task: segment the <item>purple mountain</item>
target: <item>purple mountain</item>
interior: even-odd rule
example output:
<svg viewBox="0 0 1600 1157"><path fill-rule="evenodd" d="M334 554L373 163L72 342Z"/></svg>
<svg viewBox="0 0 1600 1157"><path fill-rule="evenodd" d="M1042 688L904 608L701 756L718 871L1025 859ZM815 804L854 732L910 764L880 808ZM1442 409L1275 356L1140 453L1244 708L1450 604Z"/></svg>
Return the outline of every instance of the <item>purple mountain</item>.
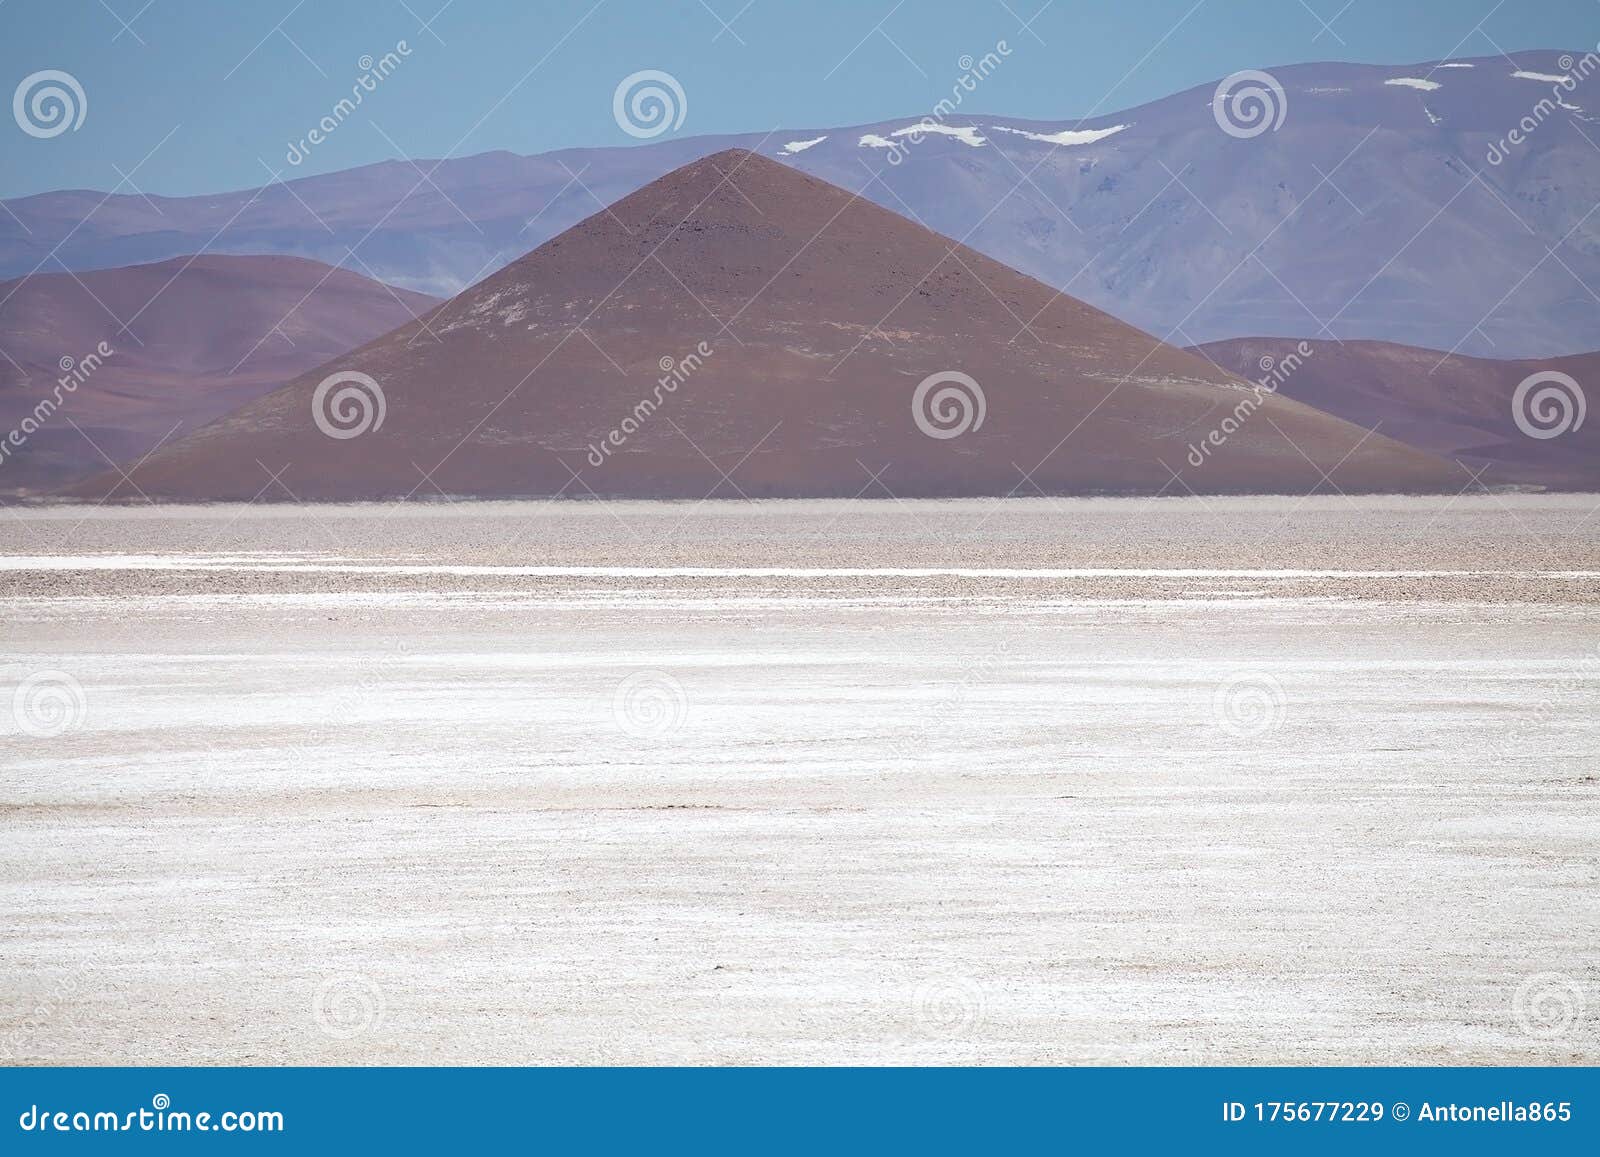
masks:
<svg viewBox="0 0 1600 1157"><path fill-rule="evenodd" d="M1581 53L1533 52L1405 66L1314 64L1273 68L1264 122L1249 122L1248 80L1218 103L1213 84L1112 115L1040 123L966 112L983 101L982 86L919 133L917 115L866 125L788 130L769 135L682 138L643 146L568 150L527 157L500 152L435 163L384 163L254 191L176 199L61 192L10 201L0 219L0 277L25 275L48 260L76 270L123 265L197 251L298 255L347 266L403 287L445 296L483 278L576 222L681 164L731 146L747 147L853 191L1177 344L1252 334L1379 339L1481 356L1537 357L1588 351L1600 326L1600 97Z"/></svg>

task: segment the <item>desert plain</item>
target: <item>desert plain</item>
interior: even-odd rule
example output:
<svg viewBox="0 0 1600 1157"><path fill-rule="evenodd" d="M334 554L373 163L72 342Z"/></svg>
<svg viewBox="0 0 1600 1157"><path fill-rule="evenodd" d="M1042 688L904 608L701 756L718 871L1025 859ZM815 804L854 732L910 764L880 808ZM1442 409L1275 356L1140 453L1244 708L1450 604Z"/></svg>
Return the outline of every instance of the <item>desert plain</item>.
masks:
<svg viewBox="0 0 1600 1157"><path fill-rule="evenodd" d="M0 1059L43 1064L809 1063L826 1064L1600 1063L1600 520L1594 495L1456 497L518 503L11 509L0 544Z"/></svg>

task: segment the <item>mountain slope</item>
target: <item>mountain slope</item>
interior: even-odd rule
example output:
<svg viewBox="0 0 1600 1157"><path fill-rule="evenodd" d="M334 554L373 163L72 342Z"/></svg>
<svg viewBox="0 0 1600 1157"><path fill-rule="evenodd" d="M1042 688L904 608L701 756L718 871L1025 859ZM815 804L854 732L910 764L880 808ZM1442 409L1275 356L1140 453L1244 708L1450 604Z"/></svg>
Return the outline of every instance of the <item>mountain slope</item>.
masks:
<svg viewBox="0 0 1600 1157"><path fill-rule="evenodd" d="M1246 389L1205 362L854 195L747 152L731 150L684 167L594 216L421 319L307 375L154 455L135 477L142 493L168 499L364 499L411 495L622 495L635 497L929 495L1169 491L1188 442L1229 413ZM1214 491L1310 491L1336 462L1346 490L1442 488L1454 471L1446 464L1285 399L1269 398L1261 416L1186 485ZM74 488L84 497L136 495L111 477ZM977 384L923 383L954 370Z"/></svg>
<svg viewBox="0 0 1600 1157"><path fill-rule="evenodd" d="M845 128L814 127L760 136L682 138L635 147L568 150L532 157L493 153L442 162L390 163L215 197L162 199L65 192L12 201L0 219L0 272L26 273L60 242L59 258L78 269L153 259L216 239L221 251L294 253L339 262L349 247L385 281L452 294L600 208L687 161L736 144L852 190L1156 334L1185 344L1255 333L1387 340L1495 357L1572 355L1593 348L1600 328L1600 214L1600 103L1582 86L1558 93L1547 78L1567 74L1574 54L1531 52L1404 66L1313 64L1274 68L1286 105L1280 127L1250 139L1234 139L1218 128L1211 84L1115 114L1041 122L953 111L938 132L914 139L915 116ZM1486 158L1530 114L1539 127L1495 165Z"/></svg>
<svg viewBox="0 0 1600 1157"><path fill-rule="evenodd" d="M196 428L316 365L400 324L437 304L423 295L396 290L351 272L296 258L203 256L70 276L59 272L0 284L0 441L16 430L23 440L0 457L0 494L35 493L106 468L106 456L118 462L135 460L167 434ZM71 381L58 410L45 416L39 404L53 405L62 379ZM20 429L29 417L38 422L38 430Z"/></svg>
<svg viewBox="0 0 1600 1157"><path fill-rule="evenodd" d="M1537 485L1558 489L1600 490L1600 420L1577 421L1580 401L1584 410L1600 385L1600 353L1532 361L1496 361L1384 343L1306 341L1311 352L1283 382L1279 392L1364 427L1378 426L1386 435L1434 454L1489 468L1483 479ZM1281 365L1298 343L1291 340L1253 338L1210 343L1195 350L1231 373L1259 377L1263 357ZM1520 407L1516 400L1518 386L1536 374L1564 374L1579 390L1551 381L1572 400L1569 411L1552 395L1544 404L1538 401L1539 383L1529 388ZM1519 409L1526 427L1550 437L1535 437L1517 424Z"/></svg>

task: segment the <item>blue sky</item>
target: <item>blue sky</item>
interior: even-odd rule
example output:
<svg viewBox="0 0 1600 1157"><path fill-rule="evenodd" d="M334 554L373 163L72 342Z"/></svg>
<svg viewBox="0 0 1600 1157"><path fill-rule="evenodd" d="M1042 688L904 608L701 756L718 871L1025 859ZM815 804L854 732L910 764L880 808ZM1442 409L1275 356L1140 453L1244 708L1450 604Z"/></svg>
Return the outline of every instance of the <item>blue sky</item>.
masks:
<svg viewBox="0 0 1600 1157"><path fill-rule="evenodd" d="M150 194L189 194L261 185L273 170L289 179L386 159L634 143L612 117L612 95L621 78L645 68L669 72L686 92L687 112L678 134L802 129L914 115L948 93L962 55L981 56L1004 37L1013 51L974 106L989 113L1062 120L1124 108L1246 68L1322 60L1394 63L1534 48L1590 49L1600 40L1600 3L1588 0L1431 0L901 0L443 0L158 0L0 0L0 88L12 94L25 77L49 68L70 73L84 89L88 108L80 128L39 140L0 117L0 197L64 188L111 189L128 173L133 187ZM405 40L410 54L364 98L361 111L292 167L284 156L358 82L364 56L381 57Z"/></svg>

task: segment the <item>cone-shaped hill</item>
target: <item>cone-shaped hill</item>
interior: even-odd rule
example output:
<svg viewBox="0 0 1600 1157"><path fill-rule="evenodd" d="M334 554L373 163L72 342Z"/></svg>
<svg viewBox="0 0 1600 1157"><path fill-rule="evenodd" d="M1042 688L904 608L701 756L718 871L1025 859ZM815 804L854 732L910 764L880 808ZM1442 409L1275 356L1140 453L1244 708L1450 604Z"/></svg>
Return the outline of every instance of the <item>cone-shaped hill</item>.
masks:
<svg viewBox="0 0 1600 1157"><path fill-rule="evenodd" d="M1215 366L849 192L745 151L727 151L678 169L572 228L428 314L287 384L153 455L128 482L107 475L74 489L89 498L343 500L422 496L625 496L655 498L882 495L935 496L1061 493L1308 492L1323 483L1319 466L1346 492L1455 489L1453 466L1289 399L1259 392ZM1197 468L1185 461L1213 430L1228 431Z"/></svg>

